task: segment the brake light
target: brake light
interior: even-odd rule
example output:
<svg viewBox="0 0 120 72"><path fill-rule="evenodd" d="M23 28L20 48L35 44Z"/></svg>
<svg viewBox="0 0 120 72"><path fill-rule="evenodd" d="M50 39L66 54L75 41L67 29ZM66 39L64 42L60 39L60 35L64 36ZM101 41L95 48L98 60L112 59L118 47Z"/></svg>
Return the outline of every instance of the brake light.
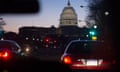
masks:
<svg viewBox="0 0 120 72"><path fill-rule="evenodd" d="M44 40L47 42L49 42L49 39Z"/></svg>
<svg viewBox="0 0 120 72"><path fill-rule="evenodd" d="M8 55L8 52L4 52L4 54L2 55L5 59Z"/></svg>
<svg viewBox="0 0 120 72"><path fill-rule="evenodd" d="M0 54L0 58L1 57L5 58L8 57L8 52L6 50L5 52L1 52Z"/></svg>
<svg viewBox="0 0 120 72"><path fill-rule="evenodd" d="M63 58L63 62L66 64L72 64L72 61L70 56L66 56Z"/></svg>
<svg viewBox="0 0 120 72"><path fill-rule="evenodd" d="M0 58L4 59L5 60L9 60L10 59L10 55L8 51L3 51L1 52L0 53Z"/></svg>

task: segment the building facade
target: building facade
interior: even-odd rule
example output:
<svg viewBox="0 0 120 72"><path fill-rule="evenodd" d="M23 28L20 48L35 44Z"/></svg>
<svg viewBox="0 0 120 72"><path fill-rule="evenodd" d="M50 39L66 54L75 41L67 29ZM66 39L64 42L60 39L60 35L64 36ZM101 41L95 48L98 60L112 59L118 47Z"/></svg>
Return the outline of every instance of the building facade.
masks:
<svg viewBox="0 0 120 72"><path fill-rule="evenodd" d="M68 1L67 6L65 6L60 16L60 27L64 26L62 27L67 26L77 26L78 22L77 24L78 20L77 15L74 9L71 5L69 0Z"/></svg>
<svg viewBox="0 0 120 72"><path fill-rule="evenodd" d="M82 36L86 34L82 33L87 29L85 28L79 28L78 25L78 18L74 8L72 7L70 1L68 0L67 4L63 9L61 14L60 15L60 19L59 26L60 27L56 28L53 26L49 28L41 27L21 27L19 30L19 32L20 36L26 39L30 39L34 40L39 38L44 39L44 38L46 35L55 34L59 36L68 37L75 38L84 37Z"/></svg>

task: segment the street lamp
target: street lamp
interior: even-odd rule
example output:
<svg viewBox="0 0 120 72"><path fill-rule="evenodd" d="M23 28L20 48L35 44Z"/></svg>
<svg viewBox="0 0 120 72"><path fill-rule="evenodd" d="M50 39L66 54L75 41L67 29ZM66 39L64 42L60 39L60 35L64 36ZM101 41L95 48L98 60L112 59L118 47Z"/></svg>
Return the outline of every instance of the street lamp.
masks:
<svg viewBox="0 0 120 72"><path fill-rule="evenodd" d="M96 25L94 25L93 28L96 29L99 27Z"/></svg>
<svg viewBox="0 0 120 72"><path fill-rule="evenodd" d="M109 12L107 11L106 10L104 14L107 16L109 15Z"/></svg>

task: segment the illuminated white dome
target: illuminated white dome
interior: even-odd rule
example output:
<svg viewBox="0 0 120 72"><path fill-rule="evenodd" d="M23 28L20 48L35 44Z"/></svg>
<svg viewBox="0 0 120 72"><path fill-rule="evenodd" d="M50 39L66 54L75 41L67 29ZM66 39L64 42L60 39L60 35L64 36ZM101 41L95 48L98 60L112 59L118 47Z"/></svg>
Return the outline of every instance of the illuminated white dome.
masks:
<svg viewBox="0 0 120 72"><path fill-rule="evenodd" d="M77 15L73 7L70 6L70 2L68 0L68 5L64 8L60 16L60 26L77 26Z"/></svg>

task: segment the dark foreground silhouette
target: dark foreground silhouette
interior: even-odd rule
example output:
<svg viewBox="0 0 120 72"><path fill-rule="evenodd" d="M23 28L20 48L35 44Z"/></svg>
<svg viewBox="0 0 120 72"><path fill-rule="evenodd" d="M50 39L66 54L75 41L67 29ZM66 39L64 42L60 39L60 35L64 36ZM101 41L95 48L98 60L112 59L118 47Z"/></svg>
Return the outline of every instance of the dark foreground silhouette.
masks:
<svg viewBox="0 0 120 72"><path fill-rule="evenodd" d="M10 61L6 62L1 62L0 60L0 72L73 72L73 70L72 70L66 65L61 64L60 62L54 61L43 61L39 59L35 58L27 57L21 57L23 58L15 59L14 59ZM78 70L75 71L79 72L83 71L81 72L99 72L97 71L89 71L83 70L85 71L81 70L76 71ZM117 70L112 70L114 71L107 71L108 72L117 72ZM102 71L102 72L106 72L106 71Z"/></svg>

